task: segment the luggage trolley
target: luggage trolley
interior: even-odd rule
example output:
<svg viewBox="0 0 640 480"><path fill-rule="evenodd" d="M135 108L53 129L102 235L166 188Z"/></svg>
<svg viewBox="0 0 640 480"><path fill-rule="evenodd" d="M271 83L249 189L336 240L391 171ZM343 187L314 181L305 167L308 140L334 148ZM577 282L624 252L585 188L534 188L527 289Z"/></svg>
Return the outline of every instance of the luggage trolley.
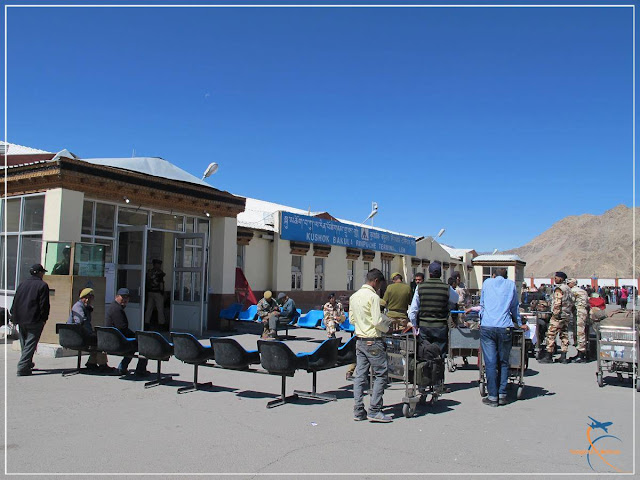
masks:
<svg viewBox="0 0 640 480"><path fill-rule="evenodd" d="M456 356L465 358L470 356L475 357L479 357L480 341L480 331L477 329L473 329L463 326L458 326L449 329L448 352L446 362L448 372L454 372L457 368L455 361ZM456 313L461 316L465 316L464 311L453 311L450 313ZM479 319L476 314L473 318L477 321Z"/></svg>
<svg viewBox="0 0 640 480"><path fill-rule="evenodd" d="M597 368L596 377L599 387L604 387L604 372L612 373L616 373L619 379L622 379L624 374L633 381L634 377L636 380L636 390L640 393L640 378L638 378L638 351L640 348L640 333L632 327L614 326L608 326L602 325L596 328L597 344Z"/></svg>
<svg viewBox="0 0 640 480"><path fill-rule="evenodd" d="M436 384L424 386L420 385L420 375L414 373L418 370L417 347L417 337L414 333L410 332L383 336L386 347L386 354L388 365L388 376L390 380L397 380L404 383L406 393L402 399L403 405L402 413L405 417L410 418L414 415L418 404L426 404L426 395L431 394L429 404L434 404L443 392L443 380Z"/></svg>
<svg viewBox="0 0 640 480"><path fill-rule="evenodd" d="M516 398L520 399L522 395L524 387L524 374L526 367L526 351L524 330L514 327L512 330L512 346L509 361L509 370L508 379L509 383L518 384ZM481 348L479 350L479 384L480 396L485 397L488 393L486 387L486 371Z"/></svg>

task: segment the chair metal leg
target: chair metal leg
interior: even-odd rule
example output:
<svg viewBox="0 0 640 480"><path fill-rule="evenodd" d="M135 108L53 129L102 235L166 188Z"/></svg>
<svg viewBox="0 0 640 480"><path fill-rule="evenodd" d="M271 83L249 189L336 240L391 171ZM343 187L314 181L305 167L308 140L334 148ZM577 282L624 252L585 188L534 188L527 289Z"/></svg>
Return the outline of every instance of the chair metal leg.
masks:
<svg viewBox="0 0 640 480"><path fill-rule="evenodd" d="M317 393L317 372L313 370L312 375L312 391L310 392L295 390L293 392L303 398L308 398L327 401L337 401L336 395L329 394Z"/></svg>
<svg viewBox="0 0 640 480"><path fill-rule="evenodd" d="M161 360L157 360L157 370L156 379L152 381L146 382L144 385L145 388L150 388L158 385L162 383L167 380L171 380L173 375L169 374L164 376L164 378L161 374Z"/></svg>
<svg viewBox="0 0 640 480"><path fill-rule="evenodd" d="M283 405L286 403L294 401L298 399L298 396L295 392L293 395L286 397L286 376L282 375L282 381L281 396L277 399L271 401L267 403L266 408L272 408Z"/></svg>
<svg viewBox="0 0 640 480"><path fill-rule="evenodd" d="M70 376L80 373L81 369L81 355L82 351L78 351L77 361L77 365L76 369L64 371L62 374L63 377Z"/></svg>
<svg viewBox="0 0 640 480"><path fill-rule="evenodd" d="M212 386L212 382L208 382L200 384L197 383L198 373L198 366L196 363L194 366L194 375L193 384L189 386L184 387L180 387L177 392L179 394L187 393L195 391L200 389L203 387L208 387Z"/></svg>

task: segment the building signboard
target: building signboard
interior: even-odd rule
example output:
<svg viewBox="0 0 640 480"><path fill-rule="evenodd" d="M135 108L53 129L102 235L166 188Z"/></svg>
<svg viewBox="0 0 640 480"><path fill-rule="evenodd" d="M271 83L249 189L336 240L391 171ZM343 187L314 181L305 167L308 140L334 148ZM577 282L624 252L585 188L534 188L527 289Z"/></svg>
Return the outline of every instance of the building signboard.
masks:
<svg viewBox="0 0 640 480"><path fill-rule="evenodd" d="M392 253L402 255L416 255L416 245L415 238L381 231L308 216L295 214L287 212L280 212L281 221L280 226L280 235L282 239L287 240L333 245Z"/></svg>

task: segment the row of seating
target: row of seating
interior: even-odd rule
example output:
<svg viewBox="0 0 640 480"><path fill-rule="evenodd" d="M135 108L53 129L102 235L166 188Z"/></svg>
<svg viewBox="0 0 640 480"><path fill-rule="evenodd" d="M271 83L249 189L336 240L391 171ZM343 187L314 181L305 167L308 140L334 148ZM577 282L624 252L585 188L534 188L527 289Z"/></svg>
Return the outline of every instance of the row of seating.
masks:
<svg viewBox="0 0 640 480"><path fill-rule="evenodd" d="M258 318L257 311L257 305L252 305L243 311L243 304L239 303L235 303L220 311L220 319L255 322ZM311 310L303 315L300 309L297 309L300 315L296 322L290 322L285 327L314 328L319 328L326 329L324 321L324 315L322 310ZM345 312L346 320L337 328L352 334L356 331L354 327L349 321L349 317L348 312Z"/></svg>
<svg viewBox="0 0 640 480"><path fill-rule="evenodd" d="M247 351L234 338L210 338L210 346L203 346L194 335L187 333L171 332L172 343L158 332L148 331L136 331L136 338L126 338L118 329L111 327L96 327L96 336L91 336L80 324L57 324L56 328L61 346L78 352L77 368L63 373L63 377L81 372L81 352L101 351L109 355L135 358L139 356L157 362L156 380L145 383L145 388L156 386L171 378L171 375L162 376L161 363L167 361L173 356L183 362L195 366L192 385L179 388L177 393L185 393L199 389L205 386L211 386L211 382L198 384L198 367L202 366L282 376L281 396L267 404L267 408L278 406L301 397L330 401L335 400L336 396L317 393L317 372L332 368L355 363L356 351L356 337L352 337L348 342L341 346L339 338L331 338L324 341L313 352L294 353L284 342L258 340L257 345L258 349ZM286 397L286 377L292 377L297 370L305 370L312 375L312 390L308 392L295 390L292 396ZM263 371L252 369L251 365L262 365Z"/></svg>

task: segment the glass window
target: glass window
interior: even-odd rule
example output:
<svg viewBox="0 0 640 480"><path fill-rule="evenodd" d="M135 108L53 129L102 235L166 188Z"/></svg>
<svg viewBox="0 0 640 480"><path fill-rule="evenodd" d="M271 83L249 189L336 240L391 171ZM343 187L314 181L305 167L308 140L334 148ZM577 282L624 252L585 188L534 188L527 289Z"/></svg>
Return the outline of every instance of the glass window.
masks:
<svg viewBox="0 0 640 480"><path fill-rule="evenodd" d="M301 284L302 276L302 256L294 255L292 256L291 279L291 290L298 290L302 288Z"/></svg>
<svg viewBox="0 0 640 480"><path fill-rule="evenodd" d="M30 271L31 266L37 263L41 263L42 245L42 235L24 235L22 238L20 262L20 274L19 283L30 277Z"/></svg>
<svg viewBox="0 0 640 480"><path fill-rule="evenodd" d="M69 275L70 273L71 242L70 242L47 242L46 248L44 265L50 275Z"/></svg>
<svg viewBox="0 0 640 480"><path fill-rule="evenodd" d="M18 236L16 235L7 236L7 247L5 251L5 238L4 235L0 237L0 244L2 248L2 267L6 260L7 269L7 274L6 289L11 290L15 290L16 286L17 255L18 247ZM2 283L0 284L0 288L5 288L4 268L2 268Z"/></svg>
<svg viewBox="0 0 640 480"><path fill-rule="evenodd" d="M324 290L324 258L315 258L314 285L314 290Z"/></svg>
<svg viewBox="0 0 640 480"><path fill-rule="evenodd" d="M173 231L183 231L183 223L184 217L180 215L161 213L152 212L151 227L154 228Z"/></svg>
<svg viewBox="0 0 640 480"><path fill-rule="evenodd" d="M188 233L193 233L194 231L194 223L196 219L192 217L186 217L185 228L185 232Z"/></svg>
<svg viewBox="0 0 640 480"><path fill-rule="evenodd" d="M93 234L93 202L89 201L84 201L83 207L82 222L82 228L81 233L89 235Z"/></svg>
<svg viewBox="0 0 640 480"><path fill-rule="evenodd" d="M384 276L388 283L391 279L389 278L391 273L391 262L392 261L383 259L382 262L382 272Z"/></svg>
<svg viewBox="0 0 640 480"><path fill-rule="evenodd" d="M121 207L118 212L118 224L132 226L139 226L148 225L148 213L146 210L142 210L132 209Z"/></svg>
<svg viewBox="0 0 640 480"><path fill-rule="evenodd" d="M14 198L6 200L7 216L7 232L19 232L19 222L20 212L21 198Z"/></svg>
<svg viewBox="0 0 640 480"><path fill-rule="evenodd" d="M22 231L42 231L43 227L44 211L44 196L35 196L31 197L24 197L23 220Z"/></svg>
<svg viewBox="0 0 640 480"><path fill-rule="evenodd" d="M347 290L353 290L354 288L354 264L355 264L354 260L348 260L347 265Z"/></svg>
<svg viewBox="0 0 640 480"><path fill-rule="evenodd" d="M371 270L371 266L370 262L366 262L366 261L362 264L364 264L364 281L366 284L366 279L367 273Z"/></svg>
<svg viewBox="0 0 640 480"><path fill-rule="evenodd" d="M105 250L105 246L101 245L77 243L75 247L73 273L76 275L91 276L95 276L99 277L104 276Z"/></svg>
<svg viewBox="0 0 640 480"><path fill-rule="evenodd" d="M245 246L243 245L237 245L237 258L236 267L242 269L244 269L244 262Z"/></svg>
<svg viewBox="0 0 640 480"><path fill-rule="evenodd" d="M209 232L209 220L197 219L197 233L204 233L208 234Z"/></svg>
<svg viewBox="0 0 640 480"><path fill-rule="evenodd" d="M100 236L113 237L114 235L115 205L96 203L96 211L95 234ZM146 225L146 212L141 214L145 221L141 225Z"/></svg>

